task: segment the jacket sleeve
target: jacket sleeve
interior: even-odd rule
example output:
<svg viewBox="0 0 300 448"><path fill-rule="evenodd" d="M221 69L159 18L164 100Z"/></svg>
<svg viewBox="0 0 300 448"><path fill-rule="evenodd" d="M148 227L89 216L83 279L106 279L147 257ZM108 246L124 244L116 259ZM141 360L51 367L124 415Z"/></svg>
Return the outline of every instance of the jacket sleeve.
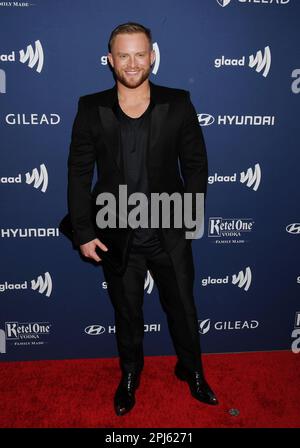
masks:
<svg viewBox="0 0 300 448"><path fill-rule="evenodd" d="M82 96L79 100L77 113L73 125L68 160L68 187L67 191L68 197L68 208L74 233L74 244L79 246L88 242L96 238L95 228L93 222L91 189L96 158L94 142L88 126L88 117L86 108Z"/></svg>
<svg viewBox="0 0 300 448"><path fill-rule="evenodd" d="M184 116L182 126L180 131L179 148L180 167L185 186L185 192L192 193L204 193L204 199L206 199L208 175L208 166L206 146L201 128L198 120L196 111L190 99L190 93L186 90L186 97L183 108L183 112ZM193 220L195 217L195 205L196 207L195 197L193 197Z"/></svg>

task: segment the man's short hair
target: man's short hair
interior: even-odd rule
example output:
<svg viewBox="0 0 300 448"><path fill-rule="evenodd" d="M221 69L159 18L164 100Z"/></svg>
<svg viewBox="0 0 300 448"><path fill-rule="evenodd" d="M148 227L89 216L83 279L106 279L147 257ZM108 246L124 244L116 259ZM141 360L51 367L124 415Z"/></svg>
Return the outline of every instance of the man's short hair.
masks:
<svg viewBox="0 0 300 448"><path fill-rule="evenodd" d="M115 38L118 34L127 34L140 33L144 33L148 39L149 41L150 48L152 48L152 37L151 30L142 25L138 23L132 22L126 22L128 23L121 24L116 27L112 32L110 36L108 46L109 52L111 52L112 45Z"/></svg>

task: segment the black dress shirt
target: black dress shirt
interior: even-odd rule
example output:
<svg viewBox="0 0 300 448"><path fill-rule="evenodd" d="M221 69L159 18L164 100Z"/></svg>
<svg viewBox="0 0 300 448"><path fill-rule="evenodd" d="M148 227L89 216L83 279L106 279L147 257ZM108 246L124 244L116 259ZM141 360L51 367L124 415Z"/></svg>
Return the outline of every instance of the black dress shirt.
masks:
<svg viewBox="0 0 300 448"><path fill-rule="evenodd" d="M127 189L128 197L131 193L138 192L143 192L148 198L148 228L143 228L139 227L133 230L132 246L137 247L142 247L151 245L158 240L157 230L150 228L151 219L150 214L150 198L146 165L147 151L149 140L149 135L151 114L150 113L153 107L153 103L151 101L146 111L139 118L132 118L125 114L117 103L116 111L120 124L122 152L125 181L127 185ZM135 206L128 207L128 211Z"/></svg>

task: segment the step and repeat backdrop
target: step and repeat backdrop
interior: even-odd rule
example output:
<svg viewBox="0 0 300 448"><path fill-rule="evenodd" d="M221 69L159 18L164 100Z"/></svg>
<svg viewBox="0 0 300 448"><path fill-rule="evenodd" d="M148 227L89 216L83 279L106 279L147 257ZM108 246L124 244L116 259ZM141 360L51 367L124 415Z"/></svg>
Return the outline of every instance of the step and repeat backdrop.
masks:
<svg viewBox="0 0 300 448"><path fill-rule="evenodd" d="M0 361L113 357L117 355L113 309L109 299L101 265L92 263L80 256L58 229L59 220L67 213L67 164L72 126L80 96L110 88L115 84L107 60L109 34L118 24L130 21L142 23L152 30L156 61L152 68L152 83L189 90L206 141L209 163L209 178L204 237L193 242L195 269L194 293L198 311L200 339L203 353L220 353L277 350L290 350L297 355L300 350L300 214L299 175L300 153L299 130L300 78L300 2L296 0L155 0L149 1L69 0L37 0L33 2L0 1L0 125L1 139L0 190L1 194ZM149 271L145 279L144 313L145 321L144 355L174 355L165 315L161 307L156 286Z"/></svg>

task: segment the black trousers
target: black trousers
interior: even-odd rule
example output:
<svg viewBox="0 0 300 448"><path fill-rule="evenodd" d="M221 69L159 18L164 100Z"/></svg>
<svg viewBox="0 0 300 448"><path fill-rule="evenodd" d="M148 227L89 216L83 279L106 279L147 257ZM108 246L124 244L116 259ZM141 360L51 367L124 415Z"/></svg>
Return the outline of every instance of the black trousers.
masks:
<svg viewBox="0 0 300 448"><path fill-rule="evenodd" d="M194 267L191 241L183 238L169 254L162 247L159 239L153 240L151 245L138 247L132 246L129 253L127 268L122 276L115 274L103 265L103 270L107 286L108 293L114 308L117 344L120 360L120 367L123 372L138 371L144 367L144 355L143 348L144 326L143 306L145 278L148 268L158 289L161 304L166 314L170 335L179 361L190 370L197 370L203 373L201 355L198 320L193 294L194 274Z"/></svg>

